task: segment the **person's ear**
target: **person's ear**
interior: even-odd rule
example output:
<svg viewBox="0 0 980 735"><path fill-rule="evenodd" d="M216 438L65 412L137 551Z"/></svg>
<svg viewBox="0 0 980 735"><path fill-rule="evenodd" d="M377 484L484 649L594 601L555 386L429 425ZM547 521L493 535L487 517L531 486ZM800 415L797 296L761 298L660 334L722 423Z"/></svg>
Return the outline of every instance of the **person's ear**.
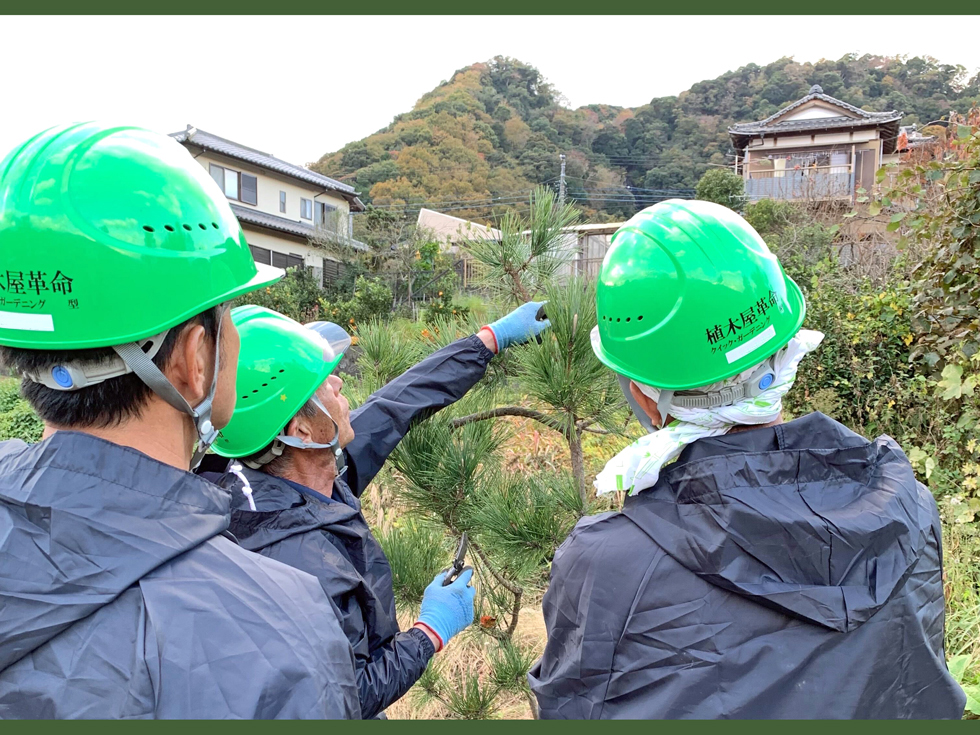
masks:
<svg viewBox="0 0 980 735"><path fill-rule="evenodd" d="M632 381L630 383L630 391L631 395L638 405L647 415L655 427L662 427L663 422L655 401L640 390L636 383Z"/></svg>
<svg viewBox="0 0 980 735"><path fill-rule="evenodd" d="M213 368L213 348L206 336L206 330L200 324L194 324L185 328L178 336L177 341L165 371L165 375L191 406L196 407L206 396L210 387Z"/></svg>
<svg viewBox="0 0 980 735"><path fill-rule="evenodd" d="M301 415L298 415L293 417L287 425L284 432L287 435L295 437L304 442L309 443L314 441L312 423L308 418Z"/></svg>

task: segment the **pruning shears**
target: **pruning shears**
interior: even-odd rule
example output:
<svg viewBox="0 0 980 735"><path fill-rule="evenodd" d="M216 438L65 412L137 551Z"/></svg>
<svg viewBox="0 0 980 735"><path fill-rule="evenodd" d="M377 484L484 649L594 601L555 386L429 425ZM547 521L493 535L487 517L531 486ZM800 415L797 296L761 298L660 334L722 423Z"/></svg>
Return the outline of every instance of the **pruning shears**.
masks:
<svg viewBox="0 0 980 735"><path fill-rule="evenodd" d="M466 532L463 532L461 538L458 548L451 567L444 570L446 573L442 586L447 586L456 580L462 572L472 567L465 566L465 556L468 545L468 538Z"/></svg>
<svg viewBox="0 0 980 735"><path fill-rule="evenodd" d="M544 321L548 319L547 315L545 311L545 305L542 305L538 310L535 317L536 321ZM535 338L537 343L540 344L542 343L542 339L540 335L537 335Z"/></svg>

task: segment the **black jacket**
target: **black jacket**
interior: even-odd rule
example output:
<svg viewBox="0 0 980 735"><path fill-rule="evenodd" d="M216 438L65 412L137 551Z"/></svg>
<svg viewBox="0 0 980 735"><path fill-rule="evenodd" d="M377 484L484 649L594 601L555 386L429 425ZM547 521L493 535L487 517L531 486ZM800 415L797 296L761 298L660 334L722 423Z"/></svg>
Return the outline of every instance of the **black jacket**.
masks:
<svg viewBox="0 0 980 735"><path fill-rule="evenodd" d="M961 718L966 698L947 670L943 649L944 609L939 515L931 494L915 479L909 462L894 441L884 436L871 443L819 413L786 424L701 440L690 445L652 488L628 499L622 511L583 519L556 554L543 608L548 634L547 649L528 677L545 718Z"/></svg>
<svg viewBox="0 0 980 735"><path fill-rule="evenodd" d="M223 534L229 525L229 493L197 476L159 462L139 452L81 433L61 431L30 447L17 439L0 444L0 718L355 718L359 716L352 650L340 627L336 609L313 577L244 550Z"/></svg>
<svg viewBox="0 0 980 735"><path fill-rule="evenodd" d="M437 351L369 397L350 417L356 438L345 449L348 471L334 482L331 500L306 489L259 471L244 469L252 488L256 511L250 511L239 480L226 470L228 460L210 456L202 469L209 477L233 490L232 531L243 547L317 576L325 590L341 611L343 628L355 652L362 717L370 719L406 693L424 671L435 649L421 630L398 631L390 565L360 511L359 496L383 466L384 462L416 420L458 400L483 377L493 355L476 336L467 337Z"/></svg>

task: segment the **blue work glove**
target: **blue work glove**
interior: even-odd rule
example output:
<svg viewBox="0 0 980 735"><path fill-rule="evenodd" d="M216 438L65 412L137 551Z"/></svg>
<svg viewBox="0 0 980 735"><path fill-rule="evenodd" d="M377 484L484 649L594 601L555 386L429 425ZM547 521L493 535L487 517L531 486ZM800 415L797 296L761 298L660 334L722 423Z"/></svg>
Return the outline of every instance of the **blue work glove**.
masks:
<svg viewBox="0 0 980 735"><path fill-rule="evenodd" d="M539 310L547 302L528 302L486 327L493 333L499 352L514 344L520 344L538 336L542 331L550 326L550 321L546 319L538 321L536 317Z"/></svg>
<svg viewBox="0 0 980 735"><path fill-rule="evenodd" d="M440 572L424 591L418 622L429 628L441 641L440 650L452 638L473 622L474 610L475 589L468 584L473 574L473 569L464 569L457 579L447 586L441 586L447 572Z"/></svg>

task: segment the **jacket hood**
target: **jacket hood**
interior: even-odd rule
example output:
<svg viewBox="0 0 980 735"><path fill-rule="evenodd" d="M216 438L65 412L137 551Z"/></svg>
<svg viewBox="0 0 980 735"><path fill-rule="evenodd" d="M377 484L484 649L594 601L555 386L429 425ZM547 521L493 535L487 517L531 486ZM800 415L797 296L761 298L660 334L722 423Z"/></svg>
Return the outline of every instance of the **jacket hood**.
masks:
<svg viewBox="0 0 980 735"><path fill-rule="evenodd" d="M838 631L851 631L872 617L911 574L932 530L934 500L916 480L909 461L891 437L881 437L871 443L818 412L780 426L695 441L651 489L627 500L623 512L680 564L712 584L789 615Z"/></svg>
<svg viewBox="0 0 980 735"><path fill-rule="evenodd" d="M17 440L0 443L0 671L8 667L79 620L101 608L154 569L227 529L229 522L229 493L201 478L155 460L139 452L83 433L61 431L33 446Z"/></svg>

